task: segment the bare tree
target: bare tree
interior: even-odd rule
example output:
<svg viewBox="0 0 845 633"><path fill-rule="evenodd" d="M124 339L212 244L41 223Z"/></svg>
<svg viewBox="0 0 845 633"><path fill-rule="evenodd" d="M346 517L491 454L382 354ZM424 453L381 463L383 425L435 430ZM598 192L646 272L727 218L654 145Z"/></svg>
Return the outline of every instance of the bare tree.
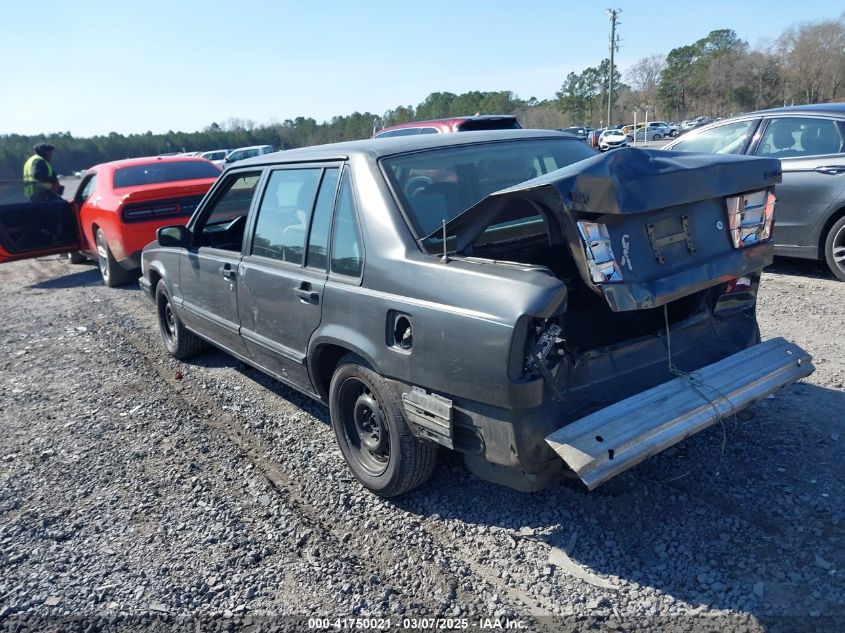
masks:
<svg viewBox="0 0 845 633"><path fill-rule="evenodd" d="M783 66L783 75L791 90L793 98L809 103L815 103L840 97L845 83L845 15L836 20L830 20L811 23L804 23L788 28L778 40L777 47Z"/></svg>
<svg viewBox="0 0 845 633"><path fill-rule="evenodd" d="M656 103L657 93L661 78L662 73L665 67L665 56L655 54L640 60L628 69L625 74L626 81L630 86L634 93L639 93L639 98L642 102L642 106L648 104L652 105Z"/></svg>

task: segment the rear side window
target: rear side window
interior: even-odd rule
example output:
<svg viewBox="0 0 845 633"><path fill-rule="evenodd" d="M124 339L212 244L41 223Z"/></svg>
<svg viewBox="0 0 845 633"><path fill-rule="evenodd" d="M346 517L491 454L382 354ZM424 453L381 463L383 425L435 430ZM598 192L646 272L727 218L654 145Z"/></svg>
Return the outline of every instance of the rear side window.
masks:
<svg viewBox="0 0 845 633"><path fill-rule="evenodd" d="M211 178L217 178L220 174L220 170L213 164L203 161L184 161L172 162L160 161L143 165L139 165L117 169L114 173L113 185L115 189L161 183Z"/></svg>
<svg viewBox="0 0 845 633"><path fill-rule="evenodd" d="M304 262L305 239L322 171L319 167L309 169L287 169L277 170L271 173L258 214L252 250L252 254L300 265Z"/></svg>
<svg viewBox="0 0 845 633"><path fill-rule="evenodd" d="M310 268L325 270L327 264L329 231L331 222L331 215L336 193L338 178L338 168L331 168L325 170L314 212L308 242L306 265Z"/></svg>
<svg viewBox="0 0 845 633"><path fill-rule="evenodd" d="M784 158L836 154L843 152L843 136L840 128L834 120L811 117L785 117L772 120L766 130L755 153L759 156L767 156L777 158Z"/></svg>
<svg viewBox="0 0 845 633"><path fill-rule="evenodd" d="M344 172L340 190L335 217L331 259L331 272L353 277L359 277L362 271L363 257L362 245L353 195L348 172Z"/></svg>

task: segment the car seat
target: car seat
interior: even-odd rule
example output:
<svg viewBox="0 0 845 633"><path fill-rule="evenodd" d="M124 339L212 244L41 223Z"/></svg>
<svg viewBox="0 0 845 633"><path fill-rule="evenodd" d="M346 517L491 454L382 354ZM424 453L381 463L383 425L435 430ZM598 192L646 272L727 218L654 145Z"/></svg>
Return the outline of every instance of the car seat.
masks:
<svg viewBox="0 0 845 633"><path fill-rule="evenodd" d="M804 149L804 153L809 156L842 153L843 149L843 143L833 126L829 124L823 125L810 125L806 126L801 135L801 145Z"/></svg>
<svg viewBox="0 0 845 633"><path fill-rule="evenodd" d="M775 151L768 154L768 156L779 158L782 157L794 156L800 152L794 148L796 142L794 136L795 128L775 122L774 129L771 139L771 143Z"/></svg>

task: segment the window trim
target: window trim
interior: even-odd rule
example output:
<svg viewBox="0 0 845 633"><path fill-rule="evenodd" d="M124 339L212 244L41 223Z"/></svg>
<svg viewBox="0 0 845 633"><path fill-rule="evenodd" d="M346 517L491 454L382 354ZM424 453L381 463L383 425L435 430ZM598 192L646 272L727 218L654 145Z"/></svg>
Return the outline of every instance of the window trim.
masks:
<svg viewBox="0 0 845 633"><path fill-rule="evenodd" d="M338 184L332 212L332 218L328 248L327 269L328 280L341 282L348 285L361 286L366 263L366 250L363 226L361 219L360 204L352 175L353 171L347 163L339 175ZM331 265L335 240L338 209L343 179L348 176L353 205L353 212L356 221L361 253L361 271L357 277L334 272Z"/></svg>

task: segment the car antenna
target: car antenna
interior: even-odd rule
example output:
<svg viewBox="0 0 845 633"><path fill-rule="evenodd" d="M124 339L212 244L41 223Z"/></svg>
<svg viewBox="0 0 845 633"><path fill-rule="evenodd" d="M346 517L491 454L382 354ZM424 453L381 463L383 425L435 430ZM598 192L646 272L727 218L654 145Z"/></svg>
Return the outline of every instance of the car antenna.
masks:
<svg viewBox="0 0 845 633"><path fill-rule="evenodd" d="M441 263L445 264L449 262L449 259L447 251L446 241L447 237L446 226L446 220L442 218L442 228L443 250L443 254L441 258Z"/></svg>

